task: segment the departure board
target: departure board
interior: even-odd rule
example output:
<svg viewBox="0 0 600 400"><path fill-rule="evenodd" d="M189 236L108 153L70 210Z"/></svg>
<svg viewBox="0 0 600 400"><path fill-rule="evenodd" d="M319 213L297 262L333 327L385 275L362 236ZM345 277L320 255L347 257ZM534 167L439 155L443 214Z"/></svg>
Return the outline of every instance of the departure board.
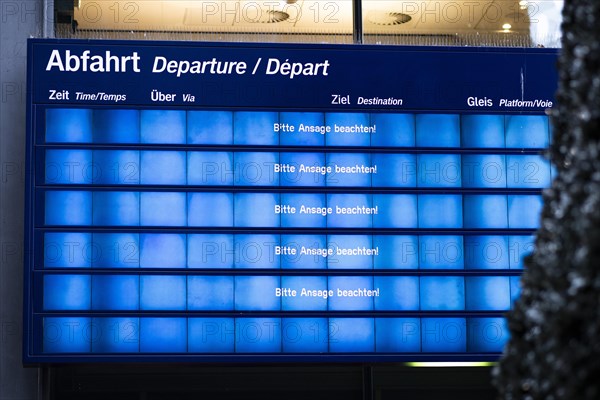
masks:
<svg viewBox="0 0 600 400"><path fill-rule="evenodd" d="M359 46L234 44L96 41L29 40L26 224L24 362L170 361L181 362L344 361L495 360L509 337L504 315L518 295L523 256L531 252L542 205L542 190L550 185L554 170L542 154L552 138L547 111L554 103L556 51L545 49L492 49Z"/></svg>

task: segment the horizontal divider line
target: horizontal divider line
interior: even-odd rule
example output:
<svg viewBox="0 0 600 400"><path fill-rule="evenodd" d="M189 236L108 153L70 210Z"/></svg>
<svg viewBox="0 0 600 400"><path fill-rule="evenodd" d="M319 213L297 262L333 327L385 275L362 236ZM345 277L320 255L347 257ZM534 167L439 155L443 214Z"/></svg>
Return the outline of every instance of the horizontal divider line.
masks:
<svg viewBox="0 0 600 400"><path fill-rule="evenodd" d="M182 151L204 151L227 152L275 152L330 153L368 153L373 154L377 153L394 154L459 154L506 155L539 155L544 154L546 148L471 148L449 147L420 147L344 146L327 146L321 145L314 146L266 145L214 145L166 144L106 143L78 143L57 142L53 143L35 143L33 148L48 149L106 150L159 150Z"/></svg>
<svg viewBox="0 0 600 400"><path fill-rule="evenodd" d="M34 231L86 233L152 233L209 234L214 233L237 234L258 234L291 235L301 234L314 235L329 235L338 234L361 235L452 235L479 236L496 235L505 236L528 236L534 234L538 229L524 229L520 228L510 229L470 229L454 228L450 229L412 228L288 228L237 228L231 227L223 228L189 227L167 227L113 226L95 226L50 225L34 227Z"/></svg>
<svg viewBox="0 0 600 400"><path fill-rule="evenodd" d="M403 277L437 276L441 277L454 276L509 277L521 276L524 271L519 269L507 270L477 270L435 269L427 270L423 269L405 270L375 270L321 269L317 270L271 269L185 269L181 268L173 269L152 269L130 268L126 269L112 268L46 268L44 269L35 269L31 272L37 275L125 275L171 275L194 276L300 276L315 276L319 277L338 276L380 276Z"/></svg>
<svg viewBox="0 0 600 400"><path fill-rule="evenodd" d="M488 195L493 194L516 195L540 195L546 188L449 188L445 187L427 188L409 187L405 188L361 187L285 186L260 186L192 186L180 185L174 186L129 184L125 185L96 185L92 184L86 185L82 184L64 185L42 184L35 186L36 191L55 191L59 190L135 192L166 192L189 193L205 193L210 192L231 194L242 193L255 193L278 194L296 193L305 194L409 194L417 195L422 194L464 194L468 195L473 194Z"/></svg>
<svg viewBox="0 0 600 400"><path fill-rule="evenodd" d="M128 317L132 318L141 317L162 317L177 318L200 317L251 318L286 318L290 317L301 318L349 318L353 317L362 318L394 317L427 318L486 318L504 317L508 310L492 311L396 311L272 311L248 311L244 310L230 311L216 311L210 312L193 310L189 311L166 311L144 310L110 311L89 311L33 311L33 317L58 317L62 316L75 317Z"/></svg>

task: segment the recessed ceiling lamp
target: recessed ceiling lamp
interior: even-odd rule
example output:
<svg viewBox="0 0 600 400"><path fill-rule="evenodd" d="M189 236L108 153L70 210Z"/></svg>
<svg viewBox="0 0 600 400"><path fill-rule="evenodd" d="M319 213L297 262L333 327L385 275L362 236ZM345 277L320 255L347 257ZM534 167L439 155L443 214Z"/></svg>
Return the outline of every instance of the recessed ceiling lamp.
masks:
<svg viewBox="0 0 600 400"><path fill-rule="evenodd" d="M250 21L250 22L255 23L259 23L266 24L282 22L288 20L291 16L285 12L273 10L269 10L261 13L259 17Z"/></svg>
<svg viewBox="0 0 600 400"><path fill-rule="evenodd" d="M508 23L506 23L502 25L502 29L506 32L510 30L512 27L512 25Z"/></svg>
<svg viewBox="0 0 600 400"><path fill-rule="evenodd" d="M389 12L383 11L371 10L367 15L367 20L373 24L378 25L387 26L391 26L403 24L410 21L412 19L409 15L397 12Z"/></svg>

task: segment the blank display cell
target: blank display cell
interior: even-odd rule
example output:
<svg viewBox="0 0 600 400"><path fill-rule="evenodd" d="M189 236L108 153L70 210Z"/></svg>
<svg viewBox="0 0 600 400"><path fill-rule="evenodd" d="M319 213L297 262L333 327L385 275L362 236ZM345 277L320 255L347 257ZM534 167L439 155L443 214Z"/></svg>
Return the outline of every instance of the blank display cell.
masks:
<svg viewBox="0 0 600 400"><path fill-rule="evenodd" d="M209 186L233 186L234 179L233 158L233 153L229 152L203 152L191 151L187 153L187 181L188 185Z"/></svg>
<svg viewBox="0 0 600 400"><path fill-rule="evenodd" d="M235 241L234 246L236 254L234 265L235 269L280 269L280 252L277 251L278 246L280 246L280 235L241 234L235 236Z"/></svg>
<svg viewBox="0 0 600 400"><path fill-rule="evenodd" d="M102 310L106 311L117 310L138 310L140 303L139 276L129 275L94 275L92 278L92 293L91 301L93 310Z"/></svg>
<svg viewBox="0 0 600 400"><path fill-rule="evenodd" d="M233 310L234 290L234 280L232 276L188 276L187 281L187 306L189 310L204 310L208 311L213 310Z"/></svg>
<svg viewBox="0 0 600 400"><path fill-rule="evenodd" d="M93 164L92 177L94 184L119 185L136 185L140 183L140 151L136 150L93 150Z"/></svg>
<svg viewBox="0 0 600 400"><path fill-rule="evenodd" d="M328 334L329 326L327 318L282 318L282 349L284 353L326 353L328 349Z"/></svg>
<svg viewBox="0 0 600 400"><path fill-rule="evenodd" d="M419 278L411 276L403 277L391 277L374 276L374 288L379 289L380 296L374 297L375 310L387 310L391 311L402 310L419 311Z"/></svg>
<svg viewBox="0 0 600 400"><path fill-rule="evenodd" d="M376 352L393 353L417 353L421 351L421 321L417 318L377 318L375 321L376 343Z"/></svg>
<svg viewBox="0 0 600 400"><path fill-rule="evenodd" d="M505 147L504 123L504 116L500 115L461 115L461 145L468 148L501 148Z"/></svg>
<svg viewBox="0 0 600 400"><path fill-rule="evenodd" d="M468 269L508 269L510 256L509 250L508 239L506 236L467 236L464 241L465 247L465 267Z"/></svg>
<svg viewBox="0 0 600 400"><path fill-rule="evenodd" d="M373 206L377 208L378 213L373 215L373 226L376 228L418 228L418 208L417 195L411 194L402 194L390 195L392 194L380 195L373 195Z"/></svg>
<svg viewBox="0 0 600 400"><path fill-rule="evenodd" d="M140 352L145 353L185 353L187 350L187 318L165 317L146 317L140 319Z"/></svg>
<svg viewBox="0 0 600 400"><path fill-rule="evenodd" d="M140 264L140 253L139 234L135 233L93 233L93 239L95 254L92 260L93 268L139 268Z"/></svg>
<svg viewBox="0 0 600 400"><path fill-rule="evenodd" d="M419 264L421 269L464 269L464 244L462 236L454 235L422 235L419 239Z"/></svg>
<svg viewBox="0 0 600 400"><path fill-rule="evenodd" d="M547 147L549 143L549 121L547 116L537 115L514 115L505 117L505 122L506 148L538 148L542 149Z"/></svg>
<svg viewBox="0 0 600 400"><path fill-rule="evenodd" d="M418 114L416 117L416 145L419 147L460 147L460 119L458 115L446 114Z"/></svg>
<svg viewBox="0 0 600 400"><path fill-rule="evenodd" d="M234 112L233 134L234 144L239 145L279 145L279 135L274 128L275 124L279 122L279 115L275 112L249 112L242 111L238 112Z"/></svg>
<svg viewBox="0 0 600 400"><path fill-rule="evenodd" d="M235 310L240 311L272 311L281 309L281 299L276 296L276 288L280 287L280 278L277 276L235 276Z"/></svg>
<svg viewBox="0 0 600 400"><path fill-rule="evenodd" d="M92 318L92 325L96 334L92 341L92 353L135 353L139 352L139 339L140 325L139 318L121 317L112 317L110 318Z"/></svg>
<svg viewBox="0 0 600 400"><path fill-rule="evenodd" d="M93 226L138 226L140 223L140 194L137 192L93 192Z"/></svg>
<svg viewBox="0 0 600 400"><path fill-rule="evenodd" d="M469 318L467 322L469 329L468 352L473 353L501 353L509 337L508 327L504 318Z"/></svg>
<svg viewBox="0 0 600 400"><path fill-rule="evenodd" d="M185 152L177 151L141 151L141 176L140 183L148 185L186 185L186 156Z"/></svg>
<svg viewBox="0 0 600 400"><path fill-rule="evenodd" d="M98 109L93 111L93 143L140 143L140 110L100 110Z"/></svg>
<svg viewBox="0 0 600 400"><path fill-rule="evenodd" d="M159 310L163 311L182 310L186 310L186 280L184 276L178 276L159 275L155 276L140 276L140 308L143 310Z"/></svg>
<svg viewBox="0 0 600 400"><path fill-rule="evenodd" d="M464 278L455 276L444 276L436 277L424 276L420 278L420 304L422 310L435 311L451 311L449 310L457 311L465 309L465 291Z"/></svg>
<svg viewBox="0 0 600 400"><path fill-rule="evenodd" d="M90 310L91 288L91 279L89 275L44 275L43 302L44 310Z"/></svg>
<svg viewBox="0 0 600 400"><path fill-rule="evenodd" d="M467 331L466 320L463 318L423 318L421 322L422 346L422 351L426 353L464 353L467 349Z"/></svg>
<svg viewBox="0 0 600 400"><path fill-rule="evenodd" d="M419 228L462 228L463 221L462 206L462 195L418 195L418 214Z"/></svg>
<svg viewBox="0 0 600 400"><path fill-rule="evenodd" d="M187 225L191 227L232 227L234 220L234 202L232 193L188 193L187 198L188 207L187 216Z"/></svg>
<svg viewBox="0 0 600 400"><path fill-rule="evenodd" d="M417 183L419 187L428 188L439 187L450 188L452 187L457 188L462 186L461 173L461 156L453 154L422 154L417 157L417 163L418 179Z"/></svg>
<svg viewBox="0 0 600 400"><path fill-rule="evenodd" d="M543 204L541 195L508 195L508 216L509 228L516 229L538 229L540 221L540 216Z"/></svg>
<svg viewBox="0 0 600 400"><path fill-rule="evenodd" d="M186 264L186 255L187 239L186 235L180 234L140 234L140 268L185 268Z"/></svg>
<svg viewBox="0 0 600 400"><path fill-rule="evenodd" d="M141 143L150 144L181 144L186 143L186 112L177 110L142 110L141 114L140 131Z"/></svg>
<svg viewBox="0 0 600 400"><path fill-rule="evenodd" d="M372 166L377 168L376 173L372 174L372 187L417 187L417 167L416 156L411 154L372 154Z"/></svg>
<svg viewBox="0 0 600 400"><path fill-rule="evenodd" d="M218 268L233 268L235 251L233 235L229 234L190 234L187 238L188 242L187 249L187 264L188 268L205 268L209 269Z"/></svg>
<svg viewBox="0 0 600 400"><path fill-rule="evenodd" d="M235 337L236 339L236 352L241 353L280 353L282 348L281 334L282 326L281 318L237 318L236 323Z"/></svg>
<svg viewBox="0 0 600 400"><path fill-rule="evenodd" d="M503 229L508 227L507 210L507 195L465 195L463 199L464 217L464 227L478 229Z"/></svg>
<svg viewBox="0 0 600 400"><path fill-rule="evenodd" d="M140 194L140 224L143 226L186 226L187 220L186 197L186 193L152 192L144 192Z"/></svg>
<svg viewBox="0 0 600 400"><path fill-rule="evenodd" d="M43 320L43 352L47 354L74 353L89 353L91 350L91 343L92 335L90 334L91 318L87 317L67 316L62 317L45 317Z"/></svg>
<svg viewBox="0 0 600 400"><path fill-rule="evenodd" d="M279 153L265 152L240 152L234 154L234 184L237 186L278 186L279 182L280 174L275 172L275 166L279 164Z"/></svg>
<svg viewBox="0 0 600 400"><path fill-rule="evenodd" d="M234 196L234 226L239 227L280 227L280 214L277 213L276 207L279 203L280 198L279 194L263 193L236 193Z"/></svg>
<svg viewBox="0 0 600 400"><path fill-rule="evenodd" d="M466 299L466 309L478 311L507 311L510 307L510 286L508 277L465 277Z"/></svg>
<svg viewBox="0 0 600 400"><path fill-rule="evenodd" d="M86 191L48 191L45 195L45 225L79 226L84 226L91 225L92 221L92 192Z"/></svg>
<svg viewBox="0 0 600 400"><path fill-rule="evenodd" d="M371 136L371 145L385 147L411 147L415 145L415 116L412 114L371 114L371 123L377 127L377 133Z"/></svg>
<svg viewBox="0 0 600 400"><path fill-rule="evenodd" d="M506 157L503 155L462 155L462 183L464 188L506 188L507 184L506 165Z"/></svg>
<svg viewBox="0 0 600 400"><path fill-rule="evenodd" d="M415 269L419 268L419 242L417 236L403 235L377 235L373 237L373 243L375 247L379 248L379 256L374 257L374 269Z"/></svg>
<svg viewBox="0 0 600 400"><path fill-rule="evenodd" d="M54 142L61 143L88 143L92 141L93 123L93 112L89 109L64 109L58 108L56 109L50 109L46 110L46 142L50 143Z"/></svg>
<svg viewBox="0 0 600 400"><path fill-rule="evenodd" d="M233 353L235 350L235 323L233 318L219 318L212 317L208 318L188 318L188 353Z"/></svg>
<svg viewBox="0 0 600 400"><path fill-rule="evenodd" d="M226 111L188 111L187 116L187 144L210 145L229 145L233 143L233 113Z"/></svg>
<svg viewBox="0 0 600 400"><path fill-rule="evenodd" d="M373 352L375 349L375 324L373 318L330 318L329 325L329 350L333 353L362 353Z"/></svg>
<svg viewBox="0 0 600 400"><path fill-rule="evenodd" d="M92 151L88 150L47 150L45 162L45 184L88 184L92 183L92 179L94 172L92 161Z"/></svg>
<svg viewBox="0 0 600 400"><path fill-rule="evenodd" d="M75 232L65 233L57 233L49 232L44 234L44 268L90 268L94 254L94 246L91 240L93 236L89 233L79 233Z"/></svg>
<svg viewBox="0 0 600 400"><path fill-rule="evenodd" d="M515 188L545 188L550 186L551 176L550 163L539 155L509 155L506 157L507 167L507 173L508 187Z"/></svg>

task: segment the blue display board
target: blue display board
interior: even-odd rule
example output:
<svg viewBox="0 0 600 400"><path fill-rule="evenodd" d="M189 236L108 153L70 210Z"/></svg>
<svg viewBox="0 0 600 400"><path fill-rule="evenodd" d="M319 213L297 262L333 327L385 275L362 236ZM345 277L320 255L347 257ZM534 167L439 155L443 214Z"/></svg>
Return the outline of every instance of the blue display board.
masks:
<svg viewBox="0 0 600 400"><path fill-rule="evenodd" d="M555 51L540 49L438 49L411 47L207 44L136 42L29 40L29 65L26 224L24 360L30 362L161 361L347 361L494 360L509 336L503 316L518 295L523 256L531 251L542 204L541 191L550 184L554 171L541 154L552 138L546 110L551 107L556 84Z"/></svg>

